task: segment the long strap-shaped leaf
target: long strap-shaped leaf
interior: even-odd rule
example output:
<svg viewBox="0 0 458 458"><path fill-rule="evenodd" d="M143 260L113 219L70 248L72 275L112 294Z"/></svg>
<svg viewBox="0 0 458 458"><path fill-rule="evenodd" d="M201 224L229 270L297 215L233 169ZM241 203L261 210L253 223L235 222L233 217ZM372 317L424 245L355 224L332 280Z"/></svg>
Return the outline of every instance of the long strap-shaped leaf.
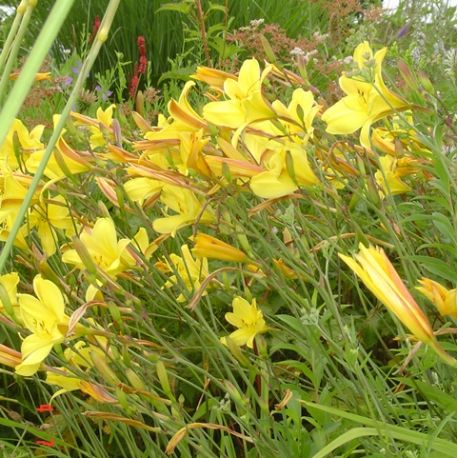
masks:
<svg viewBox="0 0 458 458"><path fill-rule="evenodd" d="M439 453L444 457L456 457L457 453L457 445L450 441L432 436L427 434L394 425L387 424L383 422L347 412L331 407L322 405L307 401L300 401L303 405L334 415L353 421L362 425L371 427L364 431L356 431L356 438L359 432L359 437L366 435L373 435L375 429L378 435L384 435L393 439L412 443ZM329 452L338 446L346 442L340 435L336 440L328 444ZM319 452L312 458L320 458L326 456Z"/></svg>
<svg viewBox="0 0 458 458"><path fill-rule="evenodd" d="M105 42L120 0L110 0L96 38L84 62L77 80L58 122L49 141L44 155L36 171L27 193L22 203L8 237L0 255L0 274L3 270L17 234L21 226L34 194L58 139L75 102L103 43ZM23 69L0 114L0 146L4 140L12 122L17 114L31 86L33 79L57 34L74 0L58 0L51 12L39 36ZM51 30L46 29L51 26Z"/></svg>
<svg viewBox="0 0 458 458"><path fill-rule="evenodd" d="M30 53L18 79L14 85L0 112L0 145L3 143L14 119L17 115L33 83L35 76L48 53L73 4L74 0L57 0L48 17ZM31 7L27 7L26 14L31 12Z"/></svg>

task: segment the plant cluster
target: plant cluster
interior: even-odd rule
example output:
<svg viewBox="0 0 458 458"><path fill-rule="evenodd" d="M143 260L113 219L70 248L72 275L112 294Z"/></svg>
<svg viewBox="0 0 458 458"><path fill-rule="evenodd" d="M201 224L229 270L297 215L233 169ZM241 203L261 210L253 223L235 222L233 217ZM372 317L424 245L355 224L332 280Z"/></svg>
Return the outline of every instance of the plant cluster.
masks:
<svg viewBox="0 0 458 458"><path fill-rule="evenodd" d="M437 185L435 168L439 159L433 145L416 126L411 103L386 87L381 70L386 48L374 53L366 41L355 48L352 71L343 74L338 82L345 96L327 109L316 102L313 93L293 85L300 77L268 63L262 70L256 59L245 60L238 75L200 66L177 98L168 102L166 115L160 115L155 127L136 112L132 113L137 128L126 133L114 116L116 105L98 109L95 118L72 112L71 135L62 133L37 188L25 220L15 238L15 268L0 277L2 316L11 344L2 346L0 361L25 378L44 371L46 384L57 388L48 403L68 392L97 408L82 413L87 417L137 431L144 447L153 435L157 448L172 431L164 452L200 450L199 437L218 430L226 452L232 455L252 449L262 454L273 441L278 446L285 431L276 432L276 415L289 417L290 402L306 408L326 384L324 373L341 372L339 360L354 351L355 369L345 369L349 377L366 357L348 326L357 326L350 311L337 312L338 304L355 303L350 271L336 269L339 255L364 284L407 328L412 346L402 366L404 372L424 343L449 365L457 364L443 346L452 331L447 327L456 315L456 290L429 277L418 277L418 291L437 308L434 327L381 247L403 253L401 238L408 227L396 221L396 196L425 194L427 188ZM8 236L44 151L43 125L30 130L17 118L1 148L2 168L2 199L0 210L3 240ZM266 88L278 80L293 91L287 100L268 100ZM197 81L205 84L207 102L196 108L189 101ZM384 345L382 361L398 350L374 329L375 341ZM354 212L370 212L374 220L366 228L351 220ZM64 427L58 445L76 448L76 437ZM360 243L359 254L349 257L341 242ZM318 347L328 356L317 376ZM305 439L294 436L285 441L298 446ZM269 424L259 437L259 418ZM431 264L445 262L433 256L425 257ZM430 252L442 253L441 248L431 246ZM351 347L339 348L340 339ZM302 382L292 389L297 376ZM359 131L359 142L351 135Z"/></svg>
<svg viewBox="0 0 458 458"><path fill-rule="evenodd" d="M91 22L82 55L70 51L60 70L52 59L40 67L34 53L15 70L21 38L37 1L23 0L0 56L0 226L0 397L0 450L8 456L111 457L179 456L284 457L368 456L447 457L455 456L456 324L456 137L452 70L447 66L448 44L437 58L427 54L420 61L440 62L446 70L439 78L423 65L414 70L401 32L389 48L369 43L365 35L375 37L386 18L372 11L367 28L356 26L369 11L358 2L340 2L336 12L332 2L303 2L322 12L330 33L290 34L301 21L290 20L289 30L268 19L245 21L253 6L240 13L234 34L228 35L233 5L191 0L162 4L159 14L182 13L189 48L170 62L172 70L162 75L160 91L151 86L152 57L148 34L136 29L133 72L119 49L112 65L92 74L97 86L87 79L102 43L110 43L108 34L119 0L111 0L103 18ZM48 45L70 9L70 5L43 29ZM337 22L355 24L354 35L330 27ZM282 2L258 3L280 17ZM26 101L17 117L14 98ZM36 80L27 96L22 88Z"/></svg>

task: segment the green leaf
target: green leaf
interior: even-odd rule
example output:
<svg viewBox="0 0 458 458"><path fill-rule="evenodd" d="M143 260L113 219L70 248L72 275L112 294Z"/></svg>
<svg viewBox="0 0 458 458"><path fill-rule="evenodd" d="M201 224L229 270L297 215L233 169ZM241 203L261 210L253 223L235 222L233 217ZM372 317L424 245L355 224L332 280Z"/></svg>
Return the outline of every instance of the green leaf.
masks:
<svg viewBox="0 0 458 458"><path fill-rule="evenodd" d="M421 381L415 380L408 378L401 378L400 381L420 391L423 395L427 399L436 403L448 413L452 413L457 411L456 399L448 394L444 392L440 389L427 383Z"/></svg>
<svg viewBox="0 0 458 458"><path fill-rule="evenodd" d="M359 428L354 428L344 433L324 447L319 452L315 454L312 458L324 458L334 450L339 447L353 440L361 437L378 435L380 433L374 428L357 427Z"/></svg>
<svg viewBox="0 0 458 458"><path fill-rule="evenodd" d="M322 405L307 401L299 401L308 407L314 408L322 411L376 429L380 435L383 434L395 439L415 444L427 449L442 453L442 457L451 457L455 458L457 453L457 445L450 441L434 437L434 435L430 435L398 426L392 425L365 417L347 412L336 408Z"/></svg>
<svg viewBox="0 0 458 458"><path fill-rule="evenodd" d="M227 9L225 6L217 4L211 3L210 4L209 8L207 8L207 12L214 11L219 11L225 14L227 13Z"/></svg>
<svg viewBox="0 0 458 458"><path fill-rule="evenodd" d="M191 5L187 3L182 2L180 3L169 3L162 5L158 10L157 8L156 12L171 11L178 12L184 14L189 14L191 7Z"/></svg>
<svg viewBox="0 0 458 458"><path fill-rule="evenodd" d="M417 255L409 256L408 258L420 264L422 268L426 270L426 271L446 280L447 280L453 284L456 279L456 271L454 267L439 259L434 258L427 256Z"/></svg>
<svg viewBox="0 0 458 458"><path fill-rule="evenodd" d="M444 215L435 211L432 215L432 221L433 225L437 228L443 237L449 241L453 241L456 232L453 227L449 219Z"/></svg>

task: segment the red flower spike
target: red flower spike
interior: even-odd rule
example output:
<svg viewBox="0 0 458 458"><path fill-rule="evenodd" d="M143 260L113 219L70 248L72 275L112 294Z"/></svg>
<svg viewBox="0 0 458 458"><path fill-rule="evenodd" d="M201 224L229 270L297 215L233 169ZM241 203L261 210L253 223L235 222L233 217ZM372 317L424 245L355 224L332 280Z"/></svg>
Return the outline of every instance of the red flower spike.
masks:
<svg viewBox="0 0 458 458"><path fill-rule="evenodd" d="M141 74L145 74L146 72L148 62L146 56L142 55L139 60L138 72Z"/></svg>
<svg viewBox="0 0 458 458"><path fill-rule="evenodd" d="M54 409L52 405L48 404L41 404L40 406L36 408L36 411L41 413L44 412L53 412Z"/></svg>
<svg viewBox="0 0 458 458"><path fill-rule="evenodd" d="M96 16L94 20L92 34L95 35L98 31L100 27L101 23L100 17L98 16Z"/></svg>
<svg viewBox="0 0 458 458"><path fill-rule="evenodd" d="M98 16L96 16L93 23L92 33L91 34L88 41L89 41L90 44L94 39L100 27L101 23L100 17Z"/></svg>
<svg viewBox="0 0 458 458"><path fill-rule="evenodd" d="M146 58L146 41L144 37L142 36L138 36L137 39L137 46L139 50L141 56L145 56Z"/></svg>
<svg viewBox="0 0 458 458"><path fill-rule="evenodd" d="M129 93L132 98L134 98L138 87L139 81L139 77L136 75L135 74L131 81L130 86Z"/></svg>

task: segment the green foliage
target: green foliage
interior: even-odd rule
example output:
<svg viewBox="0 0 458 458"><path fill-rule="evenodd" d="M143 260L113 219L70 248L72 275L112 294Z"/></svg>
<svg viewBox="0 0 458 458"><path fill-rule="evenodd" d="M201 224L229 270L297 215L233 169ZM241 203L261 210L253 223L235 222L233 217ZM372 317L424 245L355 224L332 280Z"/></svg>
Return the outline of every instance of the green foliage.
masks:
<svg viewBox="0 0 458 458"><path fill-rule="evenodd" d="M16 247L6 266L21 273L20 291L32 294L32 277L38 272L57 283L68 301L67 310L85 306L81 323L95 322L107 345L89 335L84 336L104 352L104 359L75 375L94 383L115 399L114 403L98 401L79 389L54 398L54 413L37 413L36 406L48 403L55 390L40 375L19 378L9 366L0 367L0 455L21 457L40 456L99 458L194 456L318 458L341 456L438 458L456 455L456 372L444 364L432 349L407 338L405 330L337 256L356 252L359 243L381 245L420 307L442 333L438 338L448 353L455 354L454 319L442 316L414 287L423 275L452 288L456 286L456 162L455 125L456 92L452 70L440 72L431 63L446 69L448 53L454 50L454 26L439 2L433 23L423 21L431 3L424 1L413 11L414 2L402 2L399 10L375 23L361 19L354 36L338 42L325 41L318 49L317 59L338 61L352 52L353 41L368 38L389 44L387 70L393 87L414 106L414 125L406 113L398 113L401 128L415 131L420 146L412 153L422 173L408 179L413 191L382 199L373 181L380 157L361 152L356 135L344 137L349 146L338 158L347 168L358 172L345 175L345 190L336 190L332 185L300 189L292 195L268 201L256 197L226 166L219 181L201 192L218 217L206 229L249 255L256 265L210 260L210 272L219 272L207 285L206 295L199 296L175 265L169 273L163 269L198 230L197 222L160 241L151 259L134 249L139 259L135 267L102 286L104 298L86 303L87 276L60 261L73 240L68 238L51 257L44 256L36 232L28 240L33 252ZM152 157L135 150L144 133L131 117L136 101L126 101L132 63L138 61L136 35L145 35L152 69L144 84L161 83L162 99L142 104L145 120L155 126L158 112L167 114L167 102L179 99L184 83L197 66L208 64L195 1L122 1L104 52L92 76L102 90L115 92L108 101L101 97L80 102L78 112L91 117L114 101L119 105L115 115L121 134L116 139L96 121L105 137L128 154L137 154L140 166ZM135 204L125 190L127 162L109 156L108 147L91 147L88 134L75 119L66 125L65 139L76 152L85 152L92 162L89 171L50 182L42 198L59 193L71 207L74 226L108 215L115 221L119 237L133 238L139 228L145 228L150 240L157 239L150 222L168 210L152 195L148 206ZM243 56L244 51L223 41L226 32L261 17L282 25L292 37L327 31L327 20L318 2L256 0L234 0L225 2L202 2L211 62ZM70 12L71 22L63 28L51 65L54 78L68 76L86 55L93 17L103 13L106 2L92 0ZM235 330L224 318L235 295L256 300L270 330L256 337L255 349L221 344L220 339ZM58 88L37 107L26 107L19 114L29 128L47 118L46 140L52 135L50 117L63 109L72 89L50 81L37 83L36 88ZM323 122L317 121L309 155L312 168L324 183L326 173L313 148L324 145L325 153L337 152L336 138L327 133ZM308 61L305 72L321 104L331 106L337 97L313 60ZM0 343L19 350L22 341L17 324L1 314ZM418 64L412 55L419 28L427 37L440 36L444 45L439 57L429 39ZM45 361L51 367L71 367L62 348L78 349L71 337ZM293 88L272 80L265 84L266 93L288 103ZM169 174L192 184L199 174L191 168L183 175L170 167ZM117 198L110 200L94 178L109 179ZM203 90L189 97L191 106L201 113ZM408 21L413 25L406 37L395 39L396 32ZM273 260L280 259L296 276L290 279ZM296 180L292 157L287 158L286 171ZM51 3L40 0L37 21ZM297 70L292 62L278 61L278 67ZM163 286L174 274L178 283L170 288ZM54 441L52 448L37 444L36 440ZM176 302L177 294L184 294L185 303ZM389 128L390 123L380 120L377 126ZM213 137L204 153L212 153ZM396 152L402 155L404 146L398 143ZM59 56L63 46L72 52ZM15 138L18 156L22 148Z"/></svg>

